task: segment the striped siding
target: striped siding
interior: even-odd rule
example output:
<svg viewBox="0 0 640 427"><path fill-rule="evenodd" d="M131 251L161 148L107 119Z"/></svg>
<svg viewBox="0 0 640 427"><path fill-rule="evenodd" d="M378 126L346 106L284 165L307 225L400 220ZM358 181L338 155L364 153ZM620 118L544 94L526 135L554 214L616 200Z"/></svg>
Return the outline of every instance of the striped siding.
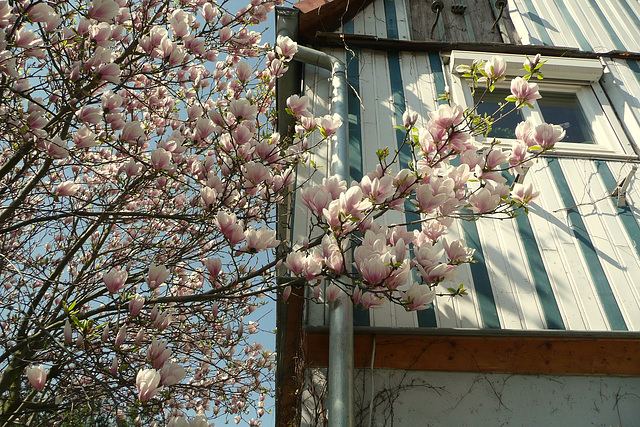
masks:
<svg viewBox="0 0 640 427"><path fill-rule="evenodd" d="M311 112L316 116L322 116L330 113L331 101L330 72L306 64L303 86L303 94L311 98ZM300 166L297 169L297 176L296 181L297 185L303 185L321 184L323 178L329 174L332 154L331 146L327 143L318 148L312 160L321 167L316 173L311 174L311 169ZM298 201L294 207L292 242L293 247L300 246L307 235L311 217L307 208ZM324 305L311 303L306 306L305 320L308 325L325 325L328 319ZM344 60L344 52L340 50L332 50L328 52ZM318 141L319 135L315 135L309 143L315 145Z"/></svg>
<svg viewBox="0 0 640 427"><path fill-rule="evenodd" d="M605 196L612 181L621 173L590 160L568 159L541 159L526 177L537 187L543 189L542 194L534 203L528 216L512 221L482 220L453 226L450 239L462 237L479 251L476 257L480 262L459 269L457 281L443 286L457 285L462 281L471 293L467 298L438 298L435 309L416 314L391 305L368 312L370 326L417 327L430 325L422 316L430 316L438 327L526 329L609 330L640 330L640 283L634 283L634 277L640 277L640 253L634 249L640 241L640 227L633 214L623 219ZM363 173L377 165L376 150L397 143L397 137L393 126L401 119L399 105L417 105L421 123L426 123L428 112L436 108L437 79L431 71L432 58L427 54L405 52L398 56L396 65L390 63L388 54L362 50L358 54L358 81L363 108L359 109L359 129L366 144L362 152ZM309 323L323 324L324 314L309 311ZM318 77L313 80L316 90L329 90L324 78ZM402 221L400 214L394 213L383 220L389 223ZM632 186L631 201L640 200L640 193ZM578 203L586 204L576 209L566 209ZM318 111L327 106L319 101ZM303 221L303 214L296 221Z"/></svg>
<svg viewBox="0 0 640 427"><path fill-rule="evenodd" d="M462 281L471 294L463 298L439 298L432 309L417 313L407 313L401 308L388 305L382 309L365 312L371 326L469 328L603 330L640 330L640 215L634 206L640 206L640 185L634 180L627 196L632 208L620 209L606 196L614 184L630 170L627 164L578 159L539 159L526 178L541 190L541 196L531 205L530 214L511 221L480 220L474 223L455 223L450 232L450 239L465 238L470 246L476 246L479 263L460 267L455 282L443 286L456 286ZM362 175L377 165L375 150L393 146L400 136L394 130L406 105L419 114L419 124L426 124L428 113L437 107L437 95L444 90L444 78L438 54L401 52L388 54L362 50L350 55L350 84L359 86L363 107L358 105L358 114L353 111L354 100L350 99L350 157L357 161L357 138L365 145L361 151ZM623 50L640 51L640 2L620 0L509 0L509 12L523 43L574 47L594 51ZM632 61L608 59L602 86L622 124L614 127L619 135L623 131L638 143L640 136L640 63ZM401 0L375 0L353 19L353 33L404 39L409 37L407 16ZM328 90L326 79L308 70L307 92L316 100L317 113L327 108ZM311 324L324 324L324 311L310 309L307 320ZM296 210L296 231L307 221L304 212ZM402 221L399 213L383 219L388 223ZM352 178L357 178L357 168L351 163ZM331 153L325 150L319 157L327 160ZM305 173L299 172L299 181Z"/></svg>

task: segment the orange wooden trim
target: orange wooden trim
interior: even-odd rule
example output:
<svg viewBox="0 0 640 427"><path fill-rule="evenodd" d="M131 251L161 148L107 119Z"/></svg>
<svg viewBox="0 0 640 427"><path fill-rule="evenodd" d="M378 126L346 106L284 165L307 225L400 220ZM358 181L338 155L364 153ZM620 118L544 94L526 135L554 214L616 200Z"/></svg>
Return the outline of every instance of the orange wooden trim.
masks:
<svg viewBox="0 0 640 427"><path fill-rule="evenodd" d="M312 40L318 31L326 31L331 32L354 17L358 11L362 10L372 0L302 0L292 6L299 9L301 13L299 19L299 38L304 41Z"/></svg>
<svg viewBox="0 0 640 427"><path fill-rule="evenodd" d="M640 375L640 340L631 338L529 337L521 336L489 337L473 336L407 335L375 334L376 343L374 367L407 370L525 373L607 375ZM304 343L308 366L328 366L328 333L307 333ZM354 363L356 367L370 367L374 333L359 333L354 336Z"/></svg>

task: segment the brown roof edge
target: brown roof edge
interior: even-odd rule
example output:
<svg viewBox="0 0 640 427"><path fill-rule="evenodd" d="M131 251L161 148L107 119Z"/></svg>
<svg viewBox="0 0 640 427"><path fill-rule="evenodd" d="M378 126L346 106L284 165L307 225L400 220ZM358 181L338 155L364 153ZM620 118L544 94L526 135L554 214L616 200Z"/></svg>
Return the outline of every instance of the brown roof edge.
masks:
<svg viewBox="0 0 640 427"><path fill-rule="evenodd" d="M333 31L339 28L339 26L350 20L372 0L302 0L292 6L300 10L299 33L300 41L308 41L314 38L317 32L322 31Z"/></svg>
<svg viewBox="0 0 640 427"><path fill-rule="evenodd" d="M455 50L460 50L484 52L524 54L530 54L534 55L538 53L542 55L560 57L589 58L597 58L601 57L636 60L640 60L640 52L621 51L617 50L602 52L590 52L571 47L531 45L522 45L499 43L444 42L390 39L367 35L328 33L330 32L318 32L313 39L313 45L333 47L356 47L384 51L411 51L434 52L445 52Z"/></svg>

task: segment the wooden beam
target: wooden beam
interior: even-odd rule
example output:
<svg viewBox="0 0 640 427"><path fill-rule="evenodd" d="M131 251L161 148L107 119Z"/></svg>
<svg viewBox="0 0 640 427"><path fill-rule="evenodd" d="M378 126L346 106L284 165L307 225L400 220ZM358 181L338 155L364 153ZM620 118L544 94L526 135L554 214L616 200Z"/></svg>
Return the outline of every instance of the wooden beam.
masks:
<svg viewBox="0 0 640 427"><path fill-rule="evenodd" d="M342 34L323 32L318 32L312 43L317 46L338 47L344 48L345 45L352 47L382 51L443 52L449 52L453 50L462 50L492 53L534 55L539 53L544 56L579 58L600 58L600 57L621 59L640 60L640 52L612 50L605 52L589 52L570 47L531 45L520 45L501 43L479 43L457 42L422 41L390 39L367 35L355 34Z"/></svg>
<svg viewBox="0 0 640 427"><path fill-rule="evenodd" d="M370 367L374 336L375 340L375 368L401 369L406 370L529 373L589 375L640 375L640 340L631 338L538 337L524 336L463 336L426 335L357 333L354 338L355 353L354 362L356 367ZM328 366L328 333L307 333L304 343L308 366Z"/></svg>

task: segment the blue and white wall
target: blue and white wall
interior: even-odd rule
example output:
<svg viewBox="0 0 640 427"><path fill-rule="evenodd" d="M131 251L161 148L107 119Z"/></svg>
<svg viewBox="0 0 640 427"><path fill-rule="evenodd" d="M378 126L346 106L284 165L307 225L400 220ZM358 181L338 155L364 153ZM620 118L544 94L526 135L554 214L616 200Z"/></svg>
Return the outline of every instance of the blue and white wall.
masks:
<svg viewBox="0 0 640 427"><path fill-rule="evenodd" d="M627 196L628 207L618 208L609 193L632 169L632 163L616 159L563 156L539 159L524 180L542 191L527 215L508 221L485 220L455 224L450 231L476 249L478 263L461 268L454 284L464 283L470 294L462 298L438 298L432 309L412 314L390 304L378 310L354 311L356 326L412 328L453 328L483 330L640 331L640 182L633 178ZM522 425L638 425L639 414L640 377L622 377L500 374L362 369L356 379L357 425L446 425L467 426ZM358 179L377 164L376 149L397 146L399 136L394 129L407 106L420 114L419 124L425 124L429 113L437 108L437 97L452 80L447 66L438 53L399 52L388 53L356 48L330 51L348 64L349 80L360 98L352 93L349 101L350 167L352 179ZM585 51L605 52L613 50L640 52L640 2L633 0L509 0L509 14L523 44L577 47ZM600 84L611 108L607 120L635 146L640 145L640 63L624 59L602 59L604 71ZM411 39L404 1L375 0L339 31L398 39ZM327 114L330 90L326 73L307 66L303 92L314 99L315 114ZM318 391L324 382L322 369L314 372L303 406L303 425L317 425L317 402L310 390ZM321 326L328 324L324 306L310 304L306 312L306 325ZM301 242L307 227L305 208L296 207L293 240ZM333 154L325 148L315 160L325 165ZM369 404L377 408L369 420ZM300 171L299 183L306 179L305 171ZM402 220L400 213L388 221ZM321 173L310 179L321 181Z"/></svg>
<svg viewBox="0 0 640 427"><path fill-rule="evenodd" d="M548 157L537 161L525 179L542 191L527 216L520 216L514 221L485 220L455 225L451 231L476 249L478 263L460 268L455 284L464 283L470 295L462 298L438 298L432 309L410 314L392 304L378 310L356 311L356 324L361 326L422 327L534 330L545 329L602 331L639 331L640 326L640 184L633 179L627 198L629 208L616 208L615 199L607 197L616 183L629 173L631 166L628 162L565 157L557 158ZM346 60L350 82L359 95L350 97L350 167L352 179L358 179L377 164L376 149L388 147L394 149L400 136L394 130L407 106L420 114L419 124L425 124L429 113L437 108L437 97L450 82L448 67L437 53L397 52L387 53L355 48L348 52L334 49L331 53ZM632 1L590 1L519 0L509 2L509 13L523 43L570 46L593 51L626 50L640 52L640 40L634 39L633 34L640 34L640 3ZM605 72L601 84L613 108L609 115L620 118L617 129L637 145L640 138L640 64L627 60L605 60ZM375 0L341 30L347 33L374 35L381 37L408 39L410 34L403 1ZM304 92L313 99L316 114L327 113L330 88L326 73L307 67ZM299 207L295 214L294 242L304 234L306 220L304 208ZM308 308L308 325L325 325L325 314L322 306ZM325 151L315 160L321 163L332 155ZM609 22L621 28L616 32ZM306 177L301 171L300 182Z"/></svg>

